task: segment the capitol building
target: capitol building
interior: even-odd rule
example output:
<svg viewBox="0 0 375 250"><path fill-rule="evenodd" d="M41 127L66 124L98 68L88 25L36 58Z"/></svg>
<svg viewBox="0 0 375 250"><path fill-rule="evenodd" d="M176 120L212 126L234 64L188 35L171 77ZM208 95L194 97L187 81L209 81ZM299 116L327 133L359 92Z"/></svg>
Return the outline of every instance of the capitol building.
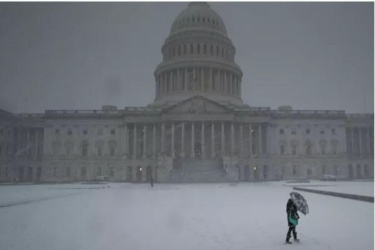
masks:
<svg viewBox="0 0 375 250"><path fill-rule="evenodd" d="M242 102L242 71L235 59L236 49L227 34L226 26L220 17L207 3L193 2L174 19L169 35L162 46L162 62L155 68L155 98L151 105L140 107L128 107L104 106L99 110L47 110L40 114L16 114L0 109L0 182L16 181L23 182L39 181L48 182L92 181L104 178L110 181L129 182L148 182L152 177L155 182L251 182L260 181L320 179L327 175L333 175L340 179L369 179L374 177L373 145L374 139L374 114L348 114L343 110L300 110L287 106L282 106L275 110L265 107L252 107Z"/></svg>

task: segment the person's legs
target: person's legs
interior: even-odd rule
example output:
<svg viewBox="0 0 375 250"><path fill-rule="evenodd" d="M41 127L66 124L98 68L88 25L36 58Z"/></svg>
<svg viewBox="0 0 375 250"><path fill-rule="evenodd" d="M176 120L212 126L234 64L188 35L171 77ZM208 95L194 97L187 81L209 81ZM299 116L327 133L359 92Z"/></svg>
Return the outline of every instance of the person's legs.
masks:
<svg viewBox="0 0 375 250"><path fill-rule="evenodd" d="M286 242L289 243L290 243L289 240L290 240L292 231L294 232L295 231L295 227L292 223L288 222L289 229L288 230L286 238ZM294 233L293 234L294 236Z"/></svg>
<svg viewBox="0 0 375 250"><path fill-rule="evenodd" d="M294 226L293 229L292 234L293 232L293 237L295 241L299 241L297 237L296 226Z"/></svg>

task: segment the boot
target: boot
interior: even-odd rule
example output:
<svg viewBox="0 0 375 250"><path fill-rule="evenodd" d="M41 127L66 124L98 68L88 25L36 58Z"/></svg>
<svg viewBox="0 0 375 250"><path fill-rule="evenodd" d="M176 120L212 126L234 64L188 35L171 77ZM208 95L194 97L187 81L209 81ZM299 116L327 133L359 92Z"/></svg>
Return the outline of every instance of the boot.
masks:
<svg viewBox="0 0 375 250"><path fill-rule="evenodd" d="M285 243L286 244L291 244L293 243L289 241L291 237L289 236L287 236Z"/></svg>
<svg viewBox="0 0 375 250"><path fill-rule="evenodd" d="M297 237L297 233L294 233L293 236L295 242L300 242L300 241Z"/></svg>

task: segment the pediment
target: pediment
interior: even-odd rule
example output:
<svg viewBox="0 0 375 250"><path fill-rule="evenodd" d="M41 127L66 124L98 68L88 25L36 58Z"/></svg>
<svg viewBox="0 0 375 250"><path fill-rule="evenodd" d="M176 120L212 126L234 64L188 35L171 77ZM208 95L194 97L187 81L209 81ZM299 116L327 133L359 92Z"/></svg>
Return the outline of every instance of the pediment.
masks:
<svg viewBox="0 0 375 250"><path fill-rule="evenodd" d="M225 106L213 101L201 96L196 96L176 104L166 109L166 113L171 114L175 113L176 114L183 114L204 113L212 114L219 113L230 113L231 109Z"/></svg>

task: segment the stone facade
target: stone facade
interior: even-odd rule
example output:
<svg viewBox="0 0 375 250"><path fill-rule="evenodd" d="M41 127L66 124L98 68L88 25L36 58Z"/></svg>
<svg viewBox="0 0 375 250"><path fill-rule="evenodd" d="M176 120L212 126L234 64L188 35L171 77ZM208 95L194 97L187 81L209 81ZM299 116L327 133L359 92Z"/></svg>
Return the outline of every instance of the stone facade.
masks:
<svg viewBox="0 0 375 250"><path fill-rule="evenodd" d="M0 181L88 181L101 179L105 177L112 181L145 182L153 178L156 182L227 181L252 181L294 179L319 179L328 173L342 179L373 178L373 168L374 114L347 114L343 111L319 110L296 110L286 107L275 110L265 107L250 107L241 101L242 70L234 62L235 48L228 37L225 26L218 14L205 3L191 3L176 19L172 26L171 32L162 48L163 61L155 71L156 94L154 103L146 107L128 107L121 109L111 106L105 106L100 110L47 110L42 114L14 114L4 111L0 111Z"/></svg>

